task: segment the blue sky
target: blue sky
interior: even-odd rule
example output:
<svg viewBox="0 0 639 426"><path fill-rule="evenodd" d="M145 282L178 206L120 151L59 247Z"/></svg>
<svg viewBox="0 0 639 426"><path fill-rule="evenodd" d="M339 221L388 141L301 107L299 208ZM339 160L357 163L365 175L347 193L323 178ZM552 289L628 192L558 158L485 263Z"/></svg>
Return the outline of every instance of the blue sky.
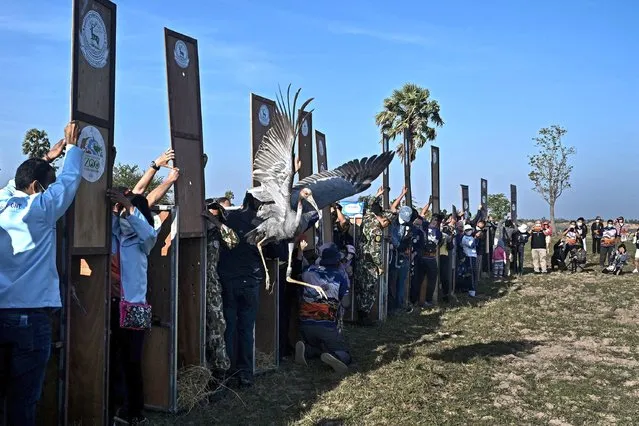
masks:
<svg viewBox="0 0 639 426"><path fill-rule="evenodd" d="M459 184L470 184L471 205L478 204L480 178L489 179L489 192L508 192L510 182L519 187L520 215L533 218L548 214L547 204L530 189L527 155L533 152L532 138L540 128L558 123L569 130L564 142L575 146L573 186L558 202L557 215L567 217L598 215L639 217L639 200L632 189L637 179L638 140L639 58L636 53L639 40L639 1L463 1L441 2L407 1L392 7L388 1L297 2L136 0L118 2L115 141L120 161L146 165L170 144L163 39L163 26L194 36L199 42L205 149L210 159L206 172L207 195L218 195L231 188L239 198L250 183L249 92L273 98L279 84L302 87L304 96L315 97L314 127L326 133L329 168L380 151L374 117L392 90L409 81L427 87L439 102L445 126L439 130L436 143L441 149L442 206L460 202ZM6 2L0 10L1 55L0 104L0 185L8 181L22 158L20 143L27 128L44 128L53 140L59 138L70 111L70 37L71 1L32 1ZM414 197L423 202L428 198L430 185L429 155L423 150L413 166ZM402 168L398 160L391 166L391 192L398 192L402 184Z"/></svg>

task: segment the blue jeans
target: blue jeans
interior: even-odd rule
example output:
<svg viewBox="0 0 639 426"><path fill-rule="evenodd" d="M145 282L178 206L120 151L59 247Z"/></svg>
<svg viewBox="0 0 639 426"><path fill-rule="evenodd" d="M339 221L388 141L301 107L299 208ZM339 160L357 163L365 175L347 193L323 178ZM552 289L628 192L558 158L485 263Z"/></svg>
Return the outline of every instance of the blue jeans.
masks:
<svg viewBox="0 0 639 426"><path fill-rule="evenodd" d="M49 314L45 310L37 309L0 309L0 398L0 405L6 397L7 419L9 425L31 426L36 424L36 405L41 396L47 363L50 357L52 334L51 320ZM0 408L0 419L3 414Z"/></svg>
<svg viewBox="0 0 639 426"><path fill-rule="evenodd" d="M389 288L394 289L395 295L393 309L398 310L403 308L405 304L405 284L410 265L408 259L405 255L399 255L400 260L404 261L398 264L394 258L391 262L389 272Z"/></svg>
<svg viewBox="0 0 639 426"><path fill-rule="evenodd" d="M223 312L226 322L225 339L226 349L232 364L239 375L240 379L252 380L254 359L254 330L259 300L259 286L263 282L252 277L243 277L222 282Z"/></svg>

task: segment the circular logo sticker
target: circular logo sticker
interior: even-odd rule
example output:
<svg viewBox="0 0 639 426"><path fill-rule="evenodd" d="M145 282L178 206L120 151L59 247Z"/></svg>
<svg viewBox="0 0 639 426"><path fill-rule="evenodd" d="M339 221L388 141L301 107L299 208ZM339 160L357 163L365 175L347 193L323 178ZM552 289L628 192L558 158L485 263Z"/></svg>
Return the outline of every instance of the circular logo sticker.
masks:
<svg viewBox="0 0 639 426"><path fill-rule="evenodd" d="M322 158L325 154L325 141L321 139L319 140L318 141L318 150L321 157L322 155Z"/></svg>
<svg viewBox="0 0 639 426"><path fill-rule="evenodd" d="M512 211L516 211L516 204L514 203L512 203Z"/></svg>
<svg viewBox="0 0 639 426"><path fill-rule="evenodd" d="M432 154L432 163L435 164L437 163L438 159L437 153L433 151Z"/></svg>
<svg viewBox="0 0 639 426"><path fill-rule="evenodd" d="M105 151L105 146L103 138L99 130L92 126L85 126L82 130L79 136L78 147L84 151L82 163L82 177L89 182L95 182L99 180L104 173L106 160Z"/></svg>
<svg viewBox="0 0 639 426"><path fill-rule="evenodd" d="M266 104L262 104L259 109L258 114L258 119L261 124L266 127L270 124L270 113L268 108Z"/></svg>
<svg viewBox="0 0 639 426"><path fill-rule="evenodd" d="M92 68L102 68L106 65L109 51L108 44L106 27L100 14L96 10L91 10L83 17L82 25L79 37L80 41L80 49L84 57Z"/></svg>
<svg viewBox="0 0 639 426"><path fill-rule="evenodd" d="M174 51L174 58L176 62L180 67L184 69L188 67L190 62L189 58L188 49L185 43L181 40L177 40L175 44Z"/></svg>
<svg viewBox="0 0 639 426"><path fill-rule="evenodd" d="M463 205L463 209L466 210L468 210L469 206L468 201L464 201Z"/></svg>
<svg viewBox="0 0 639 426"><path fill-rule="evenodd" d="M482 199L482 204L483 204L485 205L487 201L485 196L483 196Z"/></svg>
<svg viewBox="0 0 639 426"><path fill-rule="evenodd" d="M304 120L301 127L301 131L303 136L308 136L309 128L308 129L308 124L307 120Z"/></svg>
<svg viewBox="0 0 639 426"><path fill-rule="evenodd" d="M487 183L486 181L482 181L482 188L485 189L486 189Z"/></svg>

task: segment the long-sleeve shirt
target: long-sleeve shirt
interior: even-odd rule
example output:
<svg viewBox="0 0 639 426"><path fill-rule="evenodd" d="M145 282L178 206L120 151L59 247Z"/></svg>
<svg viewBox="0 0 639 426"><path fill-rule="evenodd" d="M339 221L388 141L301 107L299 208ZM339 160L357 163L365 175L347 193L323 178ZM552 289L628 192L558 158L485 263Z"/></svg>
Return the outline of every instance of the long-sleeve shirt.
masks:
<svg viewBox="0 0 639 426"><path fill-rule="evenodd" d="M58 177L44 192L30 195L16 189L13 181L0 192L0 268L0 308L30 308L61 307L58 273L56 265L56 221L62 217L73 201L81 180L81 171L83 151L75 146L68 145L63 167Z"/></svg>
<svg viewBox="0 0 639 426"><path fill-rule="evenodd" d="M462 249L463 249L465 256L470 257L477 257L477 248L476 239L472 236L464 235L461 240Z"/></svg>
<svg viewBox="0 0 639 426"><path fill-rule="evenodd" d="M315 289L308 287L303 287L299 314L299 318L302 324L311 325L319 325L329 327L337 327L337 314L339 303L348 292L348 282L342 270L338 267L327 267L316 265L311 265L302 275L302 280L307 283L321 287L326 294L327 299L322 298Z"/></svg>
<svg viewBox="0 0 639 426"><path fill-rule="evenodd" d="M610 247L615 246L616 242L617 233L617 229L613 226L608 227L608 226L603 230L602 235L602 239L601 246L604 247Z"/></svg>

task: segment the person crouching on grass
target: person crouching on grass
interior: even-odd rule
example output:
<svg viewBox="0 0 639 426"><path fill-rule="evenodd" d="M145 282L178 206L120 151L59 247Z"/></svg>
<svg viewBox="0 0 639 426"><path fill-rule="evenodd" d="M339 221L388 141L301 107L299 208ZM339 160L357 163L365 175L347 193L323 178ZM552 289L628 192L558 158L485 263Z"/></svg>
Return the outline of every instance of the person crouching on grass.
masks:
<svg viewBox="0 0 639 426"><path fill-rule="evenodd" d="M609 266L602 270L603 273L608 273L616 275L621 275L623 271L623 266L627 264L628 256L626 249L625 244L621 243L611 258Z"/></svg>
<svg viewBox="0 0 639 426"><path fill-rule="evenodd" d="M313 358L320 357L321 361L333 368L337 373L345 373L349 370L348 366L352 361L350 353L343 336L338 332L337 323L337 315L340 302L347 308L350 303L348 293L348 283L340 267L341 255L336 245L332 244L321 252L319 265L311 265L302 275L302 281L321 287L326 293L329 299L323 299L315 289L308 287L302 287L302 294L299 313L300 325L300 334L303 340L297 341L295 349L295 362L302 365L307 365L307 358Z"/></svg>

